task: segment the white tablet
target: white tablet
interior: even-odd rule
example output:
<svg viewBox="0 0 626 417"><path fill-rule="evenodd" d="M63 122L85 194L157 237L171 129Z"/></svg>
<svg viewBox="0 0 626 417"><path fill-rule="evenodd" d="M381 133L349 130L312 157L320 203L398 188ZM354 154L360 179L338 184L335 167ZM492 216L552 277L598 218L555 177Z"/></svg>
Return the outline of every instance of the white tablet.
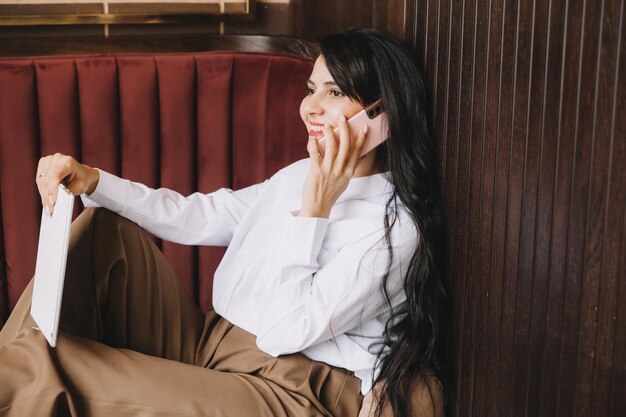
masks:
<svg viewBox="0 0 626 417"><path fill-rule="evenodd" d="M54 207L52 216L48 215L44 209L42 214L31 307L31 315L39 329L44 335L52 348L56 345L61 307L67 257L73 207L74 197L63 185L59 185L57 201Z"/></svg>

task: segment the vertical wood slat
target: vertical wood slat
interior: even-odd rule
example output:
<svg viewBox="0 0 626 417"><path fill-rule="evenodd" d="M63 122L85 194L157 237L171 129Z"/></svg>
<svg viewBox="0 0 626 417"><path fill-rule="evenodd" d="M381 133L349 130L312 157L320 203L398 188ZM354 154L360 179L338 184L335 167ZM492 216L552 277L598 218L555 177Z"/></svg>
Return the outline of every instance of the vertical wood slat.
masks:
<svg viewBox="0 0 626 417"><path fill-rule="evenodd" d="M478 263L478 270L488 272L484 274L477 273L476 277L481 279L481 287L479 293L486 294L486 301L478 310L476 326L478 339L477 348L478 355L474 359L477 365L483 363L483 366L476 366L477 374L476 381L486 381L477 385L476 404L475 409L477 414L484 414L484 410L491 404L491 394L486 390L489 386L488 381L493 378L489 373L489 365L495 361L495 352L490 350L496 343L488 344L488 339L497 340L498 336L497 318L498 308L495 304L500 291L500 286L490 268L494 248L491 242L493 235L493 223L496 213L494 213L494 199L496 172L502 161L497 156L499 149L499 131L501 87L500 83L502 60L502 35L503 5L501 1L492 0L489 4L489 17L490 23L488 33L486 88L484 117L482 121L482 142L481 193L479 213L479 237L477 253ZM485 250L479 248L490 248Z"/></svg>
<svg viewBox="0 0 626 417"><path fill-rule="evenodd" d="M459 132L459 140L467 143L466 147L459 146L459 158L467 158L463 163L463 170L456 169L457 181L466 183L467 187L463 189L459 187L451 191L457 204L462 203L462 212L455 211L454 227L463 238L464 245L458 259L462 260L457 270L464 276L471 277L471 281L464 284L465 294L464 299L480 299L484 277L479 271L482 258L480 244L481 217L483 185L481 169L484 163L484 147L485 135L484 126L486 118L489 70L473 71L471 86L464 86L448 84L439 91L455 91L454 94L444 94L438 99L443 101L445 96L453 98L464 89L469 89L471 112L469 112L470 124L465 132ZM480 358L484 346L478 343L476 335L480 333L484 323L481 319L483 304L466 303L463 307L463 320L462 324L465 348L461 355L462 363L468 363L467 377L461 377L463 385L476 386L477 381L482 381L481 371L476 360L477 354ZM472 59L472 65L486 69L489 65L489 51L491 2L487 0L476 2L476 19L472 21L476 26L474 34L474 53ZM467 409L474 413L478 413L480 389L478 387L465 394ZM448 127L441 129L440 137L444 137L452 130ZM447 24L452 27L460 23L450 18ZM455 170L454 164L447 164L446 171ZM451 45L456 44L456 39L450 38L447 42ZM465 217L470 221L464 222L457 222ZM451 53L448 59L456 59ZM466 343L472 338L474 342ZM442 120L453 120L448 117ZM462 176L468 177L461 181ZM453 7L452 1L449 7ZM445 64L450 67L450 63Z"/></svg>
<svg viewBox="0 0 626 417"><path fill-rule="evenodd" d="M490 398L492 392L498 390L501 384L505 384L512 371L515 310L511 307L516 291L515 281L507 278L507 268L506 257L508 245L507 232L509 227L508 208L507 204L511 196L509 183L512 173L514 143L512 137L516 90L515 68L516 60L510 58L516 55L516 39L517 27L518 9L515 4L504 2L502 23L503 27L500 53L501 57L501 65L499 69L500 109L498 128L498 138L497 167L494 203L494 229L491 243L492 253L490 269L494 282L498 283L500 289L494 295L499 297L494 303L493 317L497 322L494 335L485 342L495 350L495 359L491 361L491 371L488 375L485 415L495 415L514 400L510 390L502 390L498 398Z"/></svg>
<svg viewBox="0 0 626 417"><path fill-rule="evenodd" d="M530 102L536 104L530 114L537 117L536 122L530 119L530 126L536 126L535 130L531 127L529 131L531 137L537 137L537 171L533 180L536 191L534 232L530 282L532 282L531 313L527 385L528 395L526 409L528 415L544 415L540 409L540 400L546 376L543 359L546 348L546 327L549 298L548 289L551 279L547 274L551 258L550 247L551 225L553 217L553 196L555 163L558 144L557 133L559 88L553 87L559 85L561 64L560 38L558 34L563 32L563 14L560 9L562 0L552 0L548 2L537 2L534 15L535 24L533 30L533 63L531 78L541 84L540 101L533 99L531 94ZM540 89L531 83L533 89Z"/></svg>
<svg viewBox="0 0 626 417"><path fill-rule="evenodd" d="M618 286L618 279L603 279L603 277L618 277L617 249L624 218L619 216L621 207L626 200L626 171L622 168L626 159L624 151L625 136L614 136L614 127L616 114L615 101L619 86L616 82L619 69L619 43L622 21L613 18L620 15L620 10L624 7L623 2L606 1L603 5L597 44L598 54L596 104L594 119L595 124L593 185L591 193L590 210L596 211L598 235L597 265L591 273L593 278L598 284L598 296L595 302L595 322L594 353L590 380L592 400L588 408L590 415L607 415L608 409L613 349L613 342L615 330L613 317L616 309L617 300L614 296Z"/></svg>
<svg viewBox="0 0 626 417"><path fill-rule="evenodd" d="M561 291L563 299L561 332L558 363L559 369L556 391L556 416L570 416L574 414L575 366L570 365L576 361L577 328L580 293L580 256L573 255L580 253L580 232L574 224L579 223L581 203L573 199L582 192L577 188L574 173L579 170L577 158L578 153L577 148L578 117L581 97L579 85L581 85L582 37L584 13L582 2L573 2L568 4L566 46L563 61L564 68L570 68L563 74L563 106L561 114L561 133L562 145L560 151L559 168L562 187L557 186L555 210L564 215L557 219L557 225L564 228L561 236L566 240L567 246L555 238L552 253L557 257L557 250L562 256L562 261L555 265L551 273L556 274L563 274L564 283Z"/></svg>
<svg viewBox="0 0 626 417"><path fill-rule="evenodd" d="M444 132L438 131L439 140L443 142L442 151L442 168L444 192L452 200L448 210L454 210L454 214L449 214L450 230L459 230L456 238L452 240L451 251L464 259L467 252L467 228L459 229L455 220L466 217L469 207L469 198L456 191L462 189L466 190L469 186L469 175L471 150L473 146L473 136L466 133L472 131L474 115L472 112L460 112L457 125L452 127L457 134L445 136ZM474 72L465 70L472 67L476 58L475 41L478 29L476 23L478 5L466 1L463 5L462 15L463 19L460 44L461 64L459 68L458 83L452 87L458 94L451 96L458 99L457 110L463 108L471 108L471 104L474 99ZM466 403L471 404L471 393L462 389L463 384L473 384L459 373L457 384L456 395L458 399L456 412L459 413L458 406L461 402L460 398L466 398ZM464 308L458 312L459 318L455 324L456 334L470 330L466 324L471 318L471 309ZM438 85L433 89L437 92L435 99L437 103L445 103L444 97L440 92L447 90L443 83L443 79L436 74L433 78L437 77L436 81ZM455 292L455 299L470 297L471 287L460 282ZM471 348L458 348L457 363L471 360L465 356L471 354ZM450 270L453 277L463 273L466 267L464 263L452 263ZM443 32L441 23L431 25L439 28L438 32L437 48L441 48L440 39ZM447 67L446 61L437 57L436 68ZM438 4L436 8L438 13L432 16L441 18L442 7ZM437 110L436 119L444 116ZM469 87L461 90L461 85ZM440 108L442 104L438 104L436 108ZM450 20L445 18L446 24Z"/></svg>
<svg viewBox="0 0 626 417"><path fill-rule="evenodd" d="M597 147L602 145L603 139L596 136L598 89L600 62L599 39L604 2L587 2L584 12L585 19L582 40L582 47L584 56L581 69L585 83L581 85L581 111L580 126L578 138L585 155L582 165L584 169L579 177L584 190L584 200L579 203L585 207L584 222L581 226L584 233L582 248L581 288L576 369L575 403L574 415L587 416L591 413L592 378L597 321L597 305L599 286L599 277L598 272L601 250L599 243L602 235L600 208L596 186L602 186L598 182L598 176L603 168L596 163ZM602 115L600 119L607 117Z"/></svg>
<svg viewBox="0 0 626 417"><path fill-rule="evenodd" d="M415 51L425 57L426 74L433 85L437 134L441 143L444 184L451 234L451 265L455 311L453 347L457 380L452 414L458 416L620 416L626 413L626 401L621 397L626 383L626 302L626 203L625 134L621 114L625 100L623 2L611 0L601 2L486 0L466 0L461 3L421 0L416 9L427 13L423 38L416 34Z"/></svg>
<svg viewBox="0 0 626 417"><path fill-rule="evenodd" d="M529 321L527 308L530 304L530 288L518 279L523 262L518 255L522 246L521 236L522 232L522 209L525 196L522 192L525 180L528 126L527 122L530 104L529 98L532 34L530 29L532 21L533 9L531 2L520 2L518 8L515 63L515 88L516 96L513 104L512 135L515 139L511 152L511 174L509 182L509 198L507 210L507 248L505 260L505 280L511 282L513 296L510 302L513 317L510 324L512 329L510 374L504 376L502 380L509 379L511 383L510 403L503 405L503 414L520 415L519 409L523 411L526 368L524 358L526 357L529 331L526 325ZM511 377L520 374L519 378Z"/></svg>
<svg viewBox="0 0 626 417"><path fill-rule="evenodd" d="M615 416L626 413L626 398L623 394L623 390L626 385L626 356L623 351L623 346L626 346L626 302L626 280L622 277L626 276L626 208L623 203L626 199L624 193L626 174L623 162L626 158L626 118L617 110L626 108L626 30L625 23L626 5L622 1L619 16L619 29L617 55L616 72L613 111L614 117L612 135L614 149L612 162L615 170L615 176L611 175L613 189L609 191L614 197L615 206L611 219L621 215L622 228L615 227L614 231L621 232L621 236L614 241L611 249L615 248L614 252L608 252L609 256L614 253L617 260L615 276L620 277L614 297L617 301L616 310L612 318L615 331L612 347L612 361L608 406L608 415ZM621 190L614 194L613 190Z"/></svg>
<svg viewBox="0 0 626 417"><path fill-rule="evenodd" d="M557 261L564 258L562 238L566 232L566 221L569 208L564 202L568 200L569 184L567 173L571 171L571 151L568 151L567 141L563 141L560 135L564 93L562 89L548 88L545 109L555 109L554 117L544 117L544 138L556 137L553 141L548 140L550 152L545 164L544 172L548 172L549 186L552 192L549 196L551 207L551 223L543 214L544 223L537 226L549 232L549 236L543 241L538 253L549 253L548 263L542 263L536 273L549 277L545 289L547 297L544 330L545 343L537 358L542 369L549 369L559 362L559 354L561 343L559 336L563 317L562 311L564 278L563 271L563 262ZM563 65L568 44L563 35L568 30L567 13L568 2L554 1L550 6L551 17L548 49L547 78L552 75L555 79L547 79L547 85L559 85L565 76ZM539 415L546 416L556 415L558 401L553 400L558 397L558 370L553 372L546 372L537 385L539 399L536 403ZM558 118L556 113L558 108Z"/></svg>

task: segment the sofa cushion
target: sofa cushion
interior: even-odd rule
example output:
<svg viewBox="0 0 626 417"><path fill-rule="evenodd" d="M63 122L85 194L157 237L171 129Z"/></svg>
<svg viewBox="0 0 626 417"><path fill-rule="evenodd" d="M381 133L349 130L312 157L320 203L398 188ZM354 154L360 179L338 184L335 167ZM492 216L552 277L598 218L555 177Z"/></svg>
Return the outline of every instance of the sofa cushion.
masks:
<svg viewBox="0 0 626 417"><path fill-rule="evenodd" d="M169 187L187 195L195 191L210 192L222 187L239 188L261 181L289 163L306 156L306 133L297 111L313 64L310 60L292 56L254 53L207 52L180 54L125 54L96 56L13 58L0 59L0 283L0 325L14 305L34 271L41 207L34 180L38 160L41 156L57 152L68 154L83 162L153 187ZM205 311L211 308L211 290L213 273L223 254L223 248L186 247L166 242L158 242L186 289Z"/></svg>

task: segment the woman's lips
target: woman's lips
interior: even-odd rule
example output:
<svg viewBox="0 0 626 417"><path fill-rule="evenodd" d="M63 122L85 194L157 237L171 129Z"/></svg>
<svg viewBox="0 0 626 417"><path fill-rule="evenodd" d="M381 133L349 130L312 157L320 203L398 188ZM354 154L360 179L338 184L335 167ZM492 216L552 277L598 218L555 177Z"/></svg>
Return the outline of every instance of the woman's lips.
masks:
<svg viewBox="0 0 626 417"><path fill-rule="evenodd" d="M320 129L312 130L314 129L309 129L309 136L312 137L320 138L324 136L324 132ZM315 121L310 120L309 123L312 126L318 128L322 126L325 126L325 123L313 122ZM327 125L332 128L334 127L331 123Z"/></svg>

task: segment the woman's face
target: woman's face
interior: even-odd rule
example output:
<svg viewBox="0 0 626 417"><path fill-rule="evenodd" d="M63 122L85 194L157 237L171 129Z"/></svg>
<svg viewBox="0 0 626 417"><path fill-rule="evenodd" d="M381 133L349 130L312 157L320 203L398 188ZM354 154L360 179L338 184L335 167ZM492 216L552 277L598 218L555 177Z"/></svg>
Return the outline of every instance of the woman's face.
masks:
<svg viewBox="0 0 626 417"><path fill-rule="evenodd" d="M323 135L321 128L325 123L334 127L338 125L339 118L342 114L348 119L363 109L360 103L351 99L345 95L343 93L334 81L326 66L324 58L320 55L317 59L307 84L307 93L301 102L300 111L300 115L306 126L310 136L321 138Z"/></svg>

